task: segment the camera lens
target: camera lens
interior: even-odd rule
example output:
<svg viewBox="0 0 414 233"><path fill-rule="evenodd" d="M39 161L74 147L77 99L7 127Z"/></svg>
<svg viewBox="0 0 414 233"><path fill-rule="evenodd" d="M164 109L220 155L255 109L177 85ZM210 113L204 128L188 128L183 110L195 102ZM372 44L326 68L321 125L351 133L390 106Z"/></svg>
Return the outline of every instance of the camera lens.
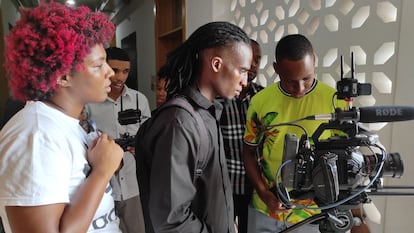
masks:
<svg viewBox="0 0 414 233"><path fill-rule="evenodd" d="M389 153L384 163L383 172L383 176L387 176L395 178L401 178L403 174L404 170L403 162L399 153Z"/></svg>

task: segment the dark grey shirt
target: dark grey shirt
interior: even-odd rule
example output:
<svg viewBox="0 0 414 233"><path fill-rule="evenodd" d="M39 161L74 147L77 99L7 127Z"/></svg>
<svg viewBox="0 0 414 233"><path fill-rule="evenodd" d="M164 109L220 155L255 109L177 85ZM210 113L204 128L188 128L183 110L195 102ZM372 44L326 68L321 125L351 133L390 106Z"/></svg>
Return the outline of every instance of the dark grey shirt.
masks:
<svg viewBox="0 0 414 233"><path fill-rule="evenodd" d="M152 151L151 172L149 183L149 211L155 232L175 232L186 233L207 232L218 233L235 232L233 218L233 205L231 189L223 146L223 141L219 126L219 121L222 110L221 104L216 101L212 102L207 99L198 91L193 88L188 88L184 94L192 101L196 111L200 111L209 134L210 142L201 142L196 121L187 111L178 107L166 108L159 113L154 124L146 135L143 143L146 151ZM196 158L200 143L209 143L208 161L200 177L194 182L195 166Z"/></svg>

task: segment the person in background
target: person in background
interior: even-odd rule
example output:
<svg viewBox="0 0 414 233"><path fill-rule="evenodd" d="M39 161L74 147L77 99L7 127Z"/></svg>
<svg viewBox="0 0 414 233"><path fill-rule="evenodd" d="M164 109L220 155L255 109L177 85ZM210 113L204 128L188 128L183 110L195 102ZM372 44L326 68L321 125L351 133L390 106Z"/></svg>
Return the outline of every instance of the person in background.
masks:
<svg viewBox="0 0 414 233"><path fill-rule="evenodd" d="M107 132L109 136L118 139L122 139L125 135L134 136L138 130L141 123L147 119L151 114L147 98L142 93L127 87L125 83L129 75L131 64L130 58L125 50L115 47L106 48L107 60L108 64L114 70L115 75L110 78L111 82L111 90L108 96L104 102L87 104L85 110L86 117L89 122L95 122L98 129L104 132ZM111 178L111 184L113 188L113 196L115 200L115 210L120 219L120 228L125 233L144 233L145 229L136 173L134 140L131 140L132 144L127 146L126 150L123 157L123 167ZM138 110L141 114L131 116L136 116L135 121L127 122L127 125L121 125L118 113L122 111L132 112L129 110Z"/></svg>
<svg viewBox="0 0 414 233"><path fill-rule="evenodd" d="M332 105L332 98L337 91L315 78L315 56L311 42L305 36L298 34L284 36L276 45L275 56L276 60L273 65L275 72L279 75L280 81L267 87L253 97L248 108L244 139L243 158L247 175L253 183L254 191L249 212L248 232L279 232L291 225L302 221L319 211L312 210L286 209L281 202L270 189L275 186L275 175L282 161L285 133L295 133L299 139L303 132L299 127L287 126L275 127L262 131L261 128L272 125L294 121L310 115L333 112L336 107L345 108L346 102L335 100L336 106ZM297 123L306 129L309 135L312 135L322 121L302 121ZM292 231L296 233L301 232L305 233L319 232L318 224L306 224ZM303 205L315 206L314 200L300 200ZM258 164L257 157L261 158ZM326 134L330 134L329 130Z"/></svg>
<svg viewBox="0 0 414 233"><path fill-rule="evenodd" d="M218 99L223 105L223 112L220 121L220 125L223 135L224 147L230 179L232 185L234 208L234 217L237 218L238 233L247 233L248 208L253 190L252 185L245 173L244 165L242 157L243 143L243 139L246 123L246 115L250 100L256 93L263 89L263 87L253 82L257 75L260 64L261 56L261 49L259 43L251 38L251 43L253 55L253 60L248 75L248 79L247 86L245 86L239 96L230 100Z"/></svg>
<svg viewBox="0 0 414 233"><path fill-rule="evenodd" d="M85 103L104 101L110 90L110 78L114 73L106 62L106 55L104 47L114 35L115 27L104 14L90 11L88 7L76 7L70 8L55 2L46 3L42 2L36 8L22 9L21 17L6 38L5 65L9 73L9 84L13 97L27 103L24 107L9 120L0 132L0 214L6 232L22 233L29 232L103 232L120 233L119 220L115 214L114 201L111 195L112 189L108 182L120 164L122 157L122 149L105 133L87 134L79 124L79 118Z"/></svg>
<svg viewBox="0 0 414 233"><path fill-rule="evenodd" d="M166 102L166 98L167 94L166 89L165 91L166 82L164 78L158 78L156 88L156 101L157 107L159 107L164 103Z"/></svg>
<svg viewBox="0 0 414 233"><path fill-rule="evenodd" d="M176 106L166 108L157 113L151 124L150 129L143 137L137 138L136 149L146 156L143 160L148 167L149 185L146 196L149 197L148 207L154 231L158 233L171 232L234 233L233 208L232 192L228 174L219 122L223 106L216 100L217 95L229 100L239 95L247 84L248 73L252 60L252 52L249 38L244 31L235 25L227 22L210 22L196 29L184 43L169 54L166 63L158 72L159 77L166 77L167 102L176 98L182 98L193 106L195 111L200 114L208 132L209 141L201 141L197 120L186 109ZM200 167L196 164L198 160L199 148L202 143L208 143L208 152ZM137 174L141 174L138 169Z"/></svg>

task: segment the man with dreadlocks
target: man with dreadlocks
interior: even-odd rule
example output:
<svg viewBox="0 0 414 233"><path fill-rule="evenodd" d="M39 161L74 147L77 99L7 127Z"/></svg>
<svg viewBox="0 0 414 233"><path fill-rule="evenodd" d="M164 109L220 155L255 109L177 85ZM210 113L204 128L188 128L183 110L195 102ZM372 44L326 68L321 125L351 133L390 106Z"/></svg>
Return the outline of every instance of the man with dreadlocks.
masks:
<svg viewBox="0 0 414 233"><path fill-rule="evenodd" d="M111 195L112 189L108 182L120 164L124 151L106 133L98 134L87 134L79 124L79 118L85 103L104 101L110 91L110 77L115 74L106 62L105 46L113 36L115 27L103 13L93 12L87 7L70 8L52 1L48 3L41 3L38 7L22 10L21 17L6 39L6 67L10 75L9 85L14 97L26 103L23 109L14 115L0 131L0 214L6 232L22 233L29 232L95 232L120 233L119 220L115 214L114 201Z"/></svg>
<svg viewBox="0 0 414 233"><path fill-rule="evenodd" d="M219 123L222 107L215 99L219 96L229 99L239 95L243 87L247 85L248 72L252 61L252 52L249 38L242 29L228 22L211 22L200 27L180 46L168 55L166 64L160 69L158 75L166 79L167 103L174 98L183 98L191 104L196 112L200 114L208 132L208 140L201 141L198 123L194 116L184 109L176 106L166 108L154 114L155 118L147 133L142 137L137 138L136 151L140 152L137 157L145 155L145 164L150 167L149 178L149 190L142 190L140 185L141 192L148 192L148 205L149 213L155 232L202 232L219 233L234 232L232 192L229 180ZM206 143L208 152L204 162L205 166L195 174L201 143Z"/></svg>

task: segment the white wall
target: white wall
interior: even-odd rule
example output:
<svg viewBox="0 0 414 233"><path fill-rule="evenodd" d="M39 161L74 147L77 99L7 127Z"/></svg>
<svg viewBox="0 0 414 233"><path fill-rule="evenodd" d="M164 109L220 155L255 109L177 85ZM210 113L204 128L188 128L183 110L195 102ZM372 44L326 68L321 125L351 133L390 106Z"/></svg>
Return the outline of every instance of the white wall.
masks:
<svg viewBox="0 0 414 233"><path fill-rule="evenodd" d="M116 35L116 43L118 47L121 47L121 40L126 36L136 31L137 39L137 63L138 83L139 91L143 93L148 98L151 109L154 109L156 105L155 92L151 90L151 85L152 77L156 74L155 67L155 41L154 22L155 18L154 11L154 0L140 0L138 7L134 12L117 26Z"/></svg>
<svg viewBox="0 0 414 233"><path fill-rule="evenodd" d="M186 0L186 33L187 37L199 27L204 24L213 21L230 21L232 17L228 12L230 7L230 1L226 0L212 0L208 1L204 0Z"/></svg>
<svg viewBox="0 0 414 233"><path fill-rule="evenodd" d="M394 96L393 104L398 105L414 105L413 89L414 85L414 76L413 61L412 57L414 53L414 47L413 43L414 39L413 23L414 17L413 13L414 5L414 1L407 1L402 1L399 46L397 53L397 67ZM391 196L389 197L375 197L375 202L382 212L382 224L379 226L375 224L371 224L372 232L387 233L397 232L402 233L412 233L414 228L414 223L412 219L412 211L414 208L414 196ZM392 123L391 132L389 152L399 152L403 158L405 167L404 176L402 179L388 179L385 184L394 185L414 186L414 182L412 178L414 175L414 169L412 165L414 161L413 145L412 141L414 129L414 122L408 121L409 122ZM407 190L413 192L414 190Z"/></svg>
<svg viewBox="0 0 414 233"><path fill-rule="evenodd" d="M212 1L200 0L187 0L186 3L186 36L187 38L200 26L208 22L213 20L212 10L213 8Z"/></svg>
<svg viewBox="0 0 414 233"><path fill-rule="evenodd" d="M13 27L18 18L19 20L20 15L18 11L15 6L14 6L10 0L2 0L0 4L1 8L3 21L2 20L3 24L2 26L4 31L4 35L7 35L9 30L9 22Z"/></svg>

